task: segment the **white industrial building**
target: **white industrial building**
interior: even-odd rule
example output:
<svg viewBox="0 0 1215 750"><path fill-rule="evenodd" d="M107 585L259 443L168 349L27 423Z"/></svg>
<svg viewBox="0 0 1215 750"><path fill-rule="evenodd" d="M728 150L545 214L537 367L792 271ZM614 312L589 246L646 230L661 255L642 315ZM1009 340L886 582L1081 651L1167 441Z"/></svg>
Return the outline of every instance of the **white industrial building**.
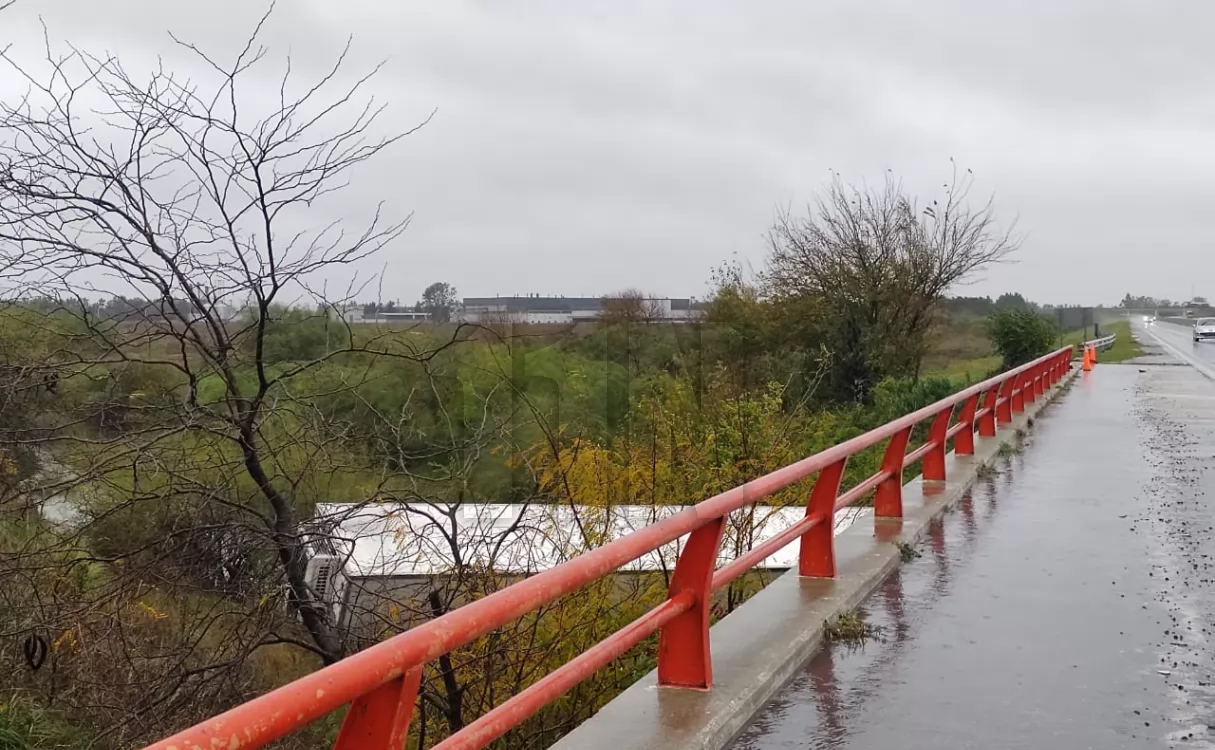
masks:
<svg viewBox="0 0 1215 750"><path fill-rule="evenodd" d="M521 296L466 297L452 315L453 321L469 323L567 324L596 321L602 316L606 304L611 304L611 298L525 295ZM666 322L684 322L695 318L703 313L703 304L688 298L648 298L638 301L648 319ZM338 311L342 318L353 323L427 321L430 317L428 313L415 310L378 311L371 315L365 314L363 305L346 305Z"/></svg>
<svg viewBox="0 0 1215 750"><path fill-rule="evenodd" d="M465 298L457 315L460 320L471 323L490 323L507 322L531 324L565 324L594 321L600 318L606 304L611 304L612 298L526 295L503 297L475 297ZM639 301L648 316L654 320L672 322L688 321L701 314L702 304L687 298L647 298Z"/></svg>
<svg viewBox="0 0 1215 750"><path fill-rule="evenodd" d="M372 503L318 505L313 527L320 531L307 572L308 584L332 606L336 621L344 622L347 609L368 610L371 605L357 603L360 598L378 601L395 597L406 598L455 569L457 556L461 565L522 577L546 570L597 545L619 538L682 510L687 506L616 506L609 508L544 504L493 504ZM731 516L719 556L719 566L804 519L806 508L755 506L753 512L739 511ZM685 537L624 565L625 574L672 570ZM796 566L799 543L795 540L756 566L762 570L777 571ZM872 512L869 508L846 508L835 515L835 534Z"/></svg>

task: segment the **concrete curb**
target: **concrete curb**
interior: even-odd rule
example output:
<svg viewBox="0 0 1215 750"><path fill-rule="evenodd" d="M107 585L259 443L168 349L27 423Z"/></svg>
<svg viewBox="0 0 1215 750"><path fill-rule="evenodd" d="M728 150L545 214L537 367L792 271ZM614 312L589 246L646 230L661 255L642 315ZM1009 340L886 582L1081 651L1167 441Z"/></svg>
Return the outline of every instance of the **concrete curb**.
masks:
<svg viewBox="0 0 1215 750"><path fill-rule="evenodd" d="M945 482L925 482L919 476L904 485L904 518L876 520L872 531L867 520L860 520L836 536L837 579L800 578L794 570L783 574L711 629L714 687L706 692L658 688L654 671L644 677L551 747L555 750L650 750L657 748L716 750L727 747L761 710L801 670L822 644L825 623L859 606L902 561L897 542L914 544L926 534L932 522L963 498L979 479L984 467L994 462L1003 446L1013 443L1035 416L1061 393L1079 371L1074 368L1055 386L997 433L996 439L978 440L975 456L948 455Z"/></svg>

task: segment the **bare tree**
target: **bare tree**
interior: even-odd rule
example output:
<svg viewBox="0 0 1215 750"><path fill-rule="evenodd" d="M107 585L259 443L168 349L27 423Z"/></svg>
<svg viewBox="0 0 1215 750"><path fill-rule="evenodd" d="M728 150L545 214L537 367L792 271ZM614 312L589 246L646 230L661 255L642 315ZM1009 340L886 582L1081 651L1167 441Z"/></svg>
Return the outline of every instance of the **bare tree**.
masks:
<svg viewBox="0 0 1215 750"><path fill-rule="evenodd" d="M784 302L801 302L799 313L816 321L838 357L859 357L840 385L847 396L864 398L874 378L884 374L917 375L939 301L948 289L972 279L982 268L1007 259L1018 246L1012 231L997 228L991 199L976 209L968 206L973 177L969 170L945 184L945 198L920 208L895 178L888 178L881 188L848 186L838 176L826 187L825 194L799 216L782 210L769 234L770 255L766 281L770 294Z"/></svg>
<svg viewBox="0 0 1215 750"><path fill-rule="evenodd" d="M663 314L661 303L637 289L631 288L602 297L601 306L600 322L612 324L649 324L662 320Z"/></svg>
<svg viewBox="0 0 1215 750"><path fill-rule="evenodd" d="M47 44L45 65L26 65L7 52L0 57L29 89L24 97L0 105L0 267L20 280L8 293L25 326L57 345L10 373L26 392L45 392L50 375L72 392L74 406L44 410L31 428L4 436L43 460L43 469L0 496L0 503L41 503L48 497L72 497L81 522L3 538L4 588L12 616L0 624L0 636L46 631L61 661L75 638L73 690L98 711L124 737L151 730L138 717L163 725L206 709L205 694L228 700L252 690L248 659L256 650L286 646L332 663L346 648L328 603L310 585L306 575L315 540L305 523L315 502L343 491L337 480L350 468L349 439L325 414L391 362L420 367L463 339L461 325L437 338L353 328L340 313L362 287L355 283L334 296L322 288L401 235L409 219L386 220L374 206L365 226L354 232L340 222L315 226L318 210L365 163L417 129L387 132L368 86L377 69L352 77L346 74L347 47L316 80L299 85L288 60L269 96L252 83L270 65L260 39L268 11L234 59L223 61L176 37L177 46L210 73L209 79L187 79L163 67L135 75L116 58ZM122 295L124 303L101 313L84 295ZM144 643L123 630L147 619ZM130 669L104 674L115 658L131 660ZM76 620L98 638L70 637ZM130 706L131 715L106 714L106 704ZM114 699L120 685L130 701Z"/></svg>
<svg viewBox="0 0 1215 750"><path fill-rule="evenodd" d="M601 300L601 307L598 324L605 330L604 335L609 339L609 352L636 375L642 369L641 354L648 341L649 327L663 319L663 311L660 303L637 289L627 289L622 291L604 296Z"/></svg>

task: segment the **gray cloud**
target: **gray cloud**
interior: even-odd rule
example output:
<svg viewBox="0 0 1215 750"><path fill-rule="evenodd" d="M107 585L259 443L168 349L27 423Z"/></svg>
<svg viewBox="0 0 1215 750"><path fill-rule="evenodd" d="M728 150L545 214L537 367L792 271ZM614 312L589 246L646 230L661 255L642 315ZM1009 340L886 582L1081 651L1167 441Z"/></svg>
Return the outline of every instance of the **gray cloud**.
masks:
<svg viewBox="0 0 1215 750"><path fill-rule="evenodd" d="M1214 54L1207 41L1215 10L1194 2L868 2L534 2L530 3L296 0L281 3L265 38L273 53L292 55L294 68L313 75L354 35L356 66L388 60L375 86L393 126L406 127L438 109L434 121L367 170L331 210L334 219L383 199L393 211L415 213L412 228L384 257L386 294L412 300L429 281L447 279L469 295L523 292L596 294L631 285L671 295L703 293L709 268L733 256L762 264L763 234L776 206L809 200L834 168L850 180L880 180L889 168L927 200L949 174L951 157L977 174L976 192L994 192L1001 217L1018 220L1027 240L1016 264L995 268L967 292L996 294L1011 288L1045 301L1111 302L1127 291L1181 297L1193 290L1215 296L1198 275L1215 233L1215 143ZM190 74L197 70L166 38L168 29L221 53L237 50L261 7L238 0L203 2L21 0L0 18L0 39L12 39L21 54L34 54L40 13L54 37L149 64L158 54ZM270 77L252 84L271 90Z"/></svg>

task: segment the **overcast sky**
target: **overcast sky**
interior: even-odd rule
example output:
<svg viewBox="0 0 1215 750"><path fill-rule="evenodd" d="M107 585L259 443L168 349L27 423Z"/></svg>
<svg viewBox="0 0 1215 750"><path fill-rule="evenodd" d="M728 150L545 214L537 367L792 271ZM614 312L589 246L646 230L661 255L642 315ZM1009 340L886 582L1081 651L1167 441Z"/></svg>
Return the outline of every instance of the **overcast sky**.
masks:
<svg viewBox="0 0 1215 750"><path fill-rule="evenodd" d="M374 87L394 125L407 126L438 110L431 123L358 173L345 200L352 206L383 200L392 211L415 214L410 230L382 255L385 297L413 300L430 281L446 280L468 296L522 293L595 295L631 286L667 296L704 295L710 269L734 257L761 267L765 253L763 234L778 206L809 200L835 169L850 181L880 181L889 169L928 200L950 173L950 157L976 174L976 193L993 193L1001 219L1016 220L1026 240L1015 264L998 267L962 293L993 294L1012 289L1043 302L1115 303L1125 292L1173 297L1215 293L1215 114L1215 7L1197 0L1026 2L959 1L777 2L614 0L610 2L467 2L460 0L282 0L263 39L273 54L290 55L302 76L319 69L353 35L356 67L388 60ZM132 67L162 54L170 65L195 72L166 34L170 30L220 54L237 48L264 7L258 0L20 0L0 16L0 37L21 54L36 54L40 16L54 39L121 54ZM248 85L277 86L272 77Z"/></svg>

